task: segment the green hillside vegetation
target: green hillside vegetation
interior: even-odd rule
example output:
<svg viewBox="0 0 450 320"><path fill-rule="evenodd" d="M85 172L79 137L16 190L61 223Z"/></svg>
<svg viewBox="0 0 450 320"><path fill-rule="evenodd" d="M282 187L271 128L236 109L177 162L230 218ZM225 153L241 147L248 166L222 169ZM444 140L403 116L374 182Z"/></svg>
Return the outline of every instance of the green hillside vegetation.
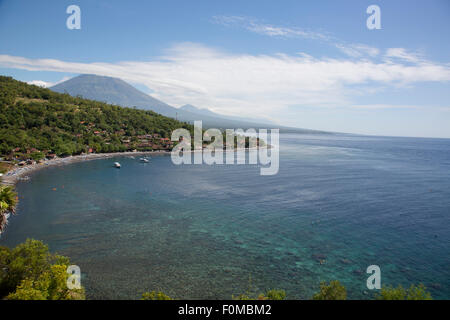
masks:
<svg viewBox="0 0 450 320"><path fill-rule="evenodd" d="M151 111L122 107L54 92L50 90L21 82L8 77L0 76L0 156L8 160L31 160L38 161L44 158L52 158L56 156L63 156L76 155L84 153L105 153L131 151L153 151L157 150L170 151L176 143L170 140L172 131L179 128L187 129L193 138L194 130L192 125L166 117ZM245 142L246 147L250 146L248 136ZM235 147L238 139L235 135Z"/></svg>
<svg viewBox="0 0 450 320"><path fill-rule="evenodd" d="M16 159L31 159L38 160L49 155L65 156L93 152L101 153L137 150L141 151L160 150L170 150L173 146L170 137L172 130L179 128L188 129L193 135L193 126L158 114L154 112L121 107L59 93L15 80L10 77L0 76L0 155L7 158Z"/></svg>

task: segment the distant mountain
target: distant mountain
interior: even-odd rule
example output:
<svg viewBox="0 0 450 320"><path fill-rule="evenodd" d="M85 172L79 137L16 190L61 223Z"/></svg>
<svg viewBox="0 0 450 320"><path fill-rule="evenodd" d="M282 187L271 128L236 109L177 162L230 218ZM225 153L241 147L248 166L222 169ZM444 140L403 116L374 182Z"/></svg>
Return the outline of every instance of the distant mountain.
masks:
<svg viewBox="0 0 450 320"><path fill-rule="evenodd" d="M204 116L208 116L213 117L230 120L256 123L260 122L261 123L271 123L271 122L264 119L257 118L253 119L244 118L242 117L230 116L217 113L205 108L199 108L189 104L187 104L179 108L179 110L182 110L197 114Z"/></svg>
<svg viewBox="0 0 450 320"><path fill-rule="evenodd" d="M148 95L140 91L124 81L117 78L87 74L83 74L63 82L50 88L52 90L61 93L67 93L74 97L81 96L84 98L118 105L126 107L135 107L139 109L151 110L165 116L191 123L196 120L202 120L205 128L211 127L220 128L240 128L244 129L249 128L280 128L283 132L321 133L317 131L304 129L281 127L277 125L265 123L265 121L258 119L253 120L236 117L232 117L218 114L206 109L201 109L191 105L186 105L178 109Z"/></svg>
<svg viewBox="0 0 450 320"><path fill-rule="evenodd" d="M203 120L208 125L217 125L221 120L207 115L202 115L198 113L192 113L187 110L178 109L167 104L144 93L122 80L117 78L87 74L83 74L63 82L50 88L52 90L61 93L67 93L73 96L82 96L83 98L90 99L126 107L135 107L139 109L151 110L165 116L188 122L192 122L195 120Z"/></svg>
<svg viewBox="0 0 450 320"><path fill-rule="evenodd" d="M181 110L182 110L197 114L202 115L217 117L220 117L220 115L213 112L205 108L198 108L192 105L188 104L186 104L179 108Z"/></svg>
<svg viewBox="0 0 450 320"><path fill-rule="evenodd" d="M118 105L126 107L136 107L140 109L149 110L168 116L175 118L177 109L144 93L122 80L117 78L86 74L84 74L65 81L50 88L52 90L61 93L67 93L73 96L81 96L84 98Z"/></svg>

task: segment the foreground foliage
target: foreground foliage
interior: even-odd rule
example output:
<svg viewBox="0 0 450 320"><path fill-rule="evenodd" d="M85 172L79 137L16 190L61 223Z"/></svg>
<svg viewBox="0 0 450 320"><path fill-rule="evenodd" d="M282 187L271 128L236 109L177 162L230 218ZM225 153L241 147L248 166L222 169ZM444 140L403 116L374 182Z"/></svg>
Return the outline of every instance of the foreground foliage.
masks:
<svg viewBox="0 0 450 320"><path fill-rule="evenodd" d="M7 221L6 216L7 213L14 213L17 202L17 195L14 191L14 189L10 186L8 186L0 185L0 232L2 232L3 231Z"/></svg>
<svg viewBox="0 0 450 320"><path fill-rule="evenodd" d="M428 292L423 284L419 284L418 286L413 285L408 289L404 289L401 285L396 288L390 287L384 287L376 297L379 300L432 300L431 294ZM347 300L347 294L346 289L339 281L335 280L328 283L324 282L320 283L320 290L311 298L314 300ZM249 290L245 293L236 296L232 295L233 300L286 300L286 291L273 289L268 291L264 294L252 295ZM144 293L141 300L171 300L173 299L162 292L153 291Z"/></svg>
<svg viewBox="0 0 450 320"><path fill-rule="evenodd" d="M237 296L232 296L233 301L234 300L284 300L286 297L286 293L284 290L280 290L272 289L263 294L262 293L255 297L250 296L252 295L246 294L241 294Z"/></svg>
<svg viewBox="0 0 450 320"><path fill-rule="evenodd" d="M382 288L379 294L376 298L379 300L432 300L431 294L426 291L426 287L422 284L417 285L411 285L407 290L400 285L395 288L391 286Z"/></svg>
<svg viewBox="0 0 450 320"><path fill-rule="evenodd" d="M84 289L68 289L67 284L67 280L69 276L67 269L70 264L69 259L66 257L50 253L48 247L40 241L28 239L25 243L19 244L16 248L12 249L5 247L0 247L0 299L23 300L79 300L85 298Z"/></svg>
<svg viewBox="0 0 450 320"><path fill-rule="evenodd" d="M339 281L335 280L336 281L330 281L329 285L325 282L320 283L320 291L313 296L313 300L346 300L347 296L346 288L342 285L341 285Z"/></svg>
<svg viewBox="0 0 450 320"><path fill-rule="evenodd" d="M172 298L160 291L159 292L153 291L151 292L147 292L143 293L141 300L173 300Z"/></svg>

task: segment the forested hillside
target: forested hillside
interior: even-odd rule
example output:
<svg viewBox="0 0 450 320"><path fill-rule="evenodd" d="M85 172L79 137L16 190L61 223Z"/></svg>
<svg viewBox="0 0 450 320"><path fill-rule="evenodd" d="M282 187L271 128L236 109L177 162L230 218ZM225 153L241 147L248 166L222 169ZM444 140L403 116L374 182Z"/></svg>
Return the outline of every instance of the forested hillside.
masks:
<svg viewBox="0 0 450 320"><path fill-rule="evenodd" d="M149 111L140 110L116 106L59 93L15 80L10 77L0 76L0 153L2 157L11 158L39 158L50 155L61 156L93 152L114 152L132 150L170 150L174 144L170 141L170 133L177 128L185 128L193 133L193 126Z"/></svg>

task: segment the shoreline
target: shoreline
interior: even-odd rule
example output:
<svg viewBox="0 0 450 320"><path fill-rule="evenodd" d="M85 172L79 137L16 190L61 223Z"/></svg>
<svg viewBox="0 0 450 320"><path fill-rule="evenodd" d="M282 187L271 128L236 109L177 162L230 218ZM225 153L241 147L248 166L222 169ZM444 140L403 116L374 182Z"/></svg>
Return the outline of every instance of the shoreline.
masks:
<svg viewBox="0 0 450 320"><path fill-rule="evenodd" d="M53 166L58 166L87 161L106 159L115 157L134 156L163 155L170 155L172 151L138 151L136 152L128 151L126 152L100 153L95 153L71 156L47 160L42 163L39 163L28 165L21 167L15 167L3 175L2 178L1 184L6 185L15 186L17 182L24 180L29 180L25 177L39 170ZM227 152L248 151L262 149L271 149L272 145L265 145L252 148L237 149L231 150L226 150L221 152ZM186 152L193 153L203 151L203 150L192 150Z"/></svg>
<svg viewBox="0 0 450 320"><path fill-rule="evenodd" d="M87 161L106 159L115 157L120 156L134 156L155 155L159 155L170 154L170 152L160 151L147 151L133 152L128 152L100 153L95 153L80 155L70 156L66 157L47 160L42 163L38 163L30 165L26 165L22 167L16 167L6 173L2 177L2 184L14 186L18 181L20 181L28 175L42 169L47 168L54 166L60 166L75 163Z"/></svg>

